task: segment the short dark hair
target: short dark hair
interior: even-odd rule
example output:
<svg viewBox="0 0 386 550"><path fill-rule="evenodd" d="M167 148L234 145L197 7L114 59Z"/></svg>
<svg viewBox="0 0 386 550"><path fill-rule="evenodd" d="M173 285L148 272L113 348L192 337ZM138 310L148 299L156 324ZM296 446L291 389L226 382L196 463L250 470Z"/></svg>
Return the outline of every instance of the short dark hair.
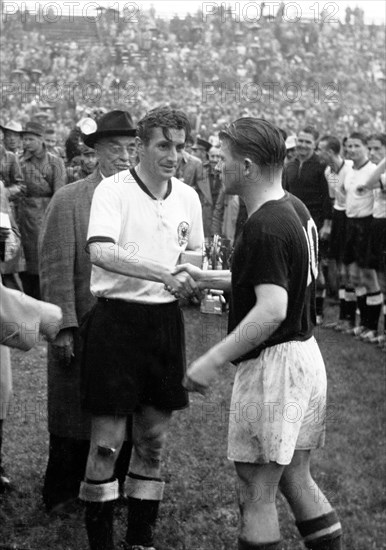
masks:
<svg viewBox="0 0 386 550"><path fill-rule="evenodd" d="M355 139L359 140L365 145L367 145L368 138L367 137L364 133L360 132L354 132L352 133L351 133L348 139Z"/></svg>
<svg viewBox="0 0 386 550"><path fill-rule="evenodd" d="M307 126L301 130L301 132L306 133L312 135L315 141L317 141L319 137L319 133L314 126L309 125Z"/></svg>
<svg viewBox="0 0 386 550"><path fill-rule="evenodd" d="M341 149L341 145L339 140L337 137L330 135L324 135L324 136L320 138L319 143L323 141L324 142L326 142L326 147L331 150L337 155L339 154Z"/></svg>
<svg viewBox="0 0 386 550"><path fill-rule="evenodd" d="M161 128L165 137L169 142L170 139L169 129L185 130L185 139L189 137L191 130L191 125L186 115L183 111L171 108L167 106L162 106L151 110L137 123L137 136L147 145L150 141L153 128Z"/></svg>
<svg viewBox="0 0 386 550"><path fill-rule="evenodd" d="M380 142L384 147L386 147L386 134L384 133L375 133L377 134L373 134L368 137L368 141L373 140L381 141Z"/></svg>
<svg viewBox="0 0 386 550"><path fill-rule="evenodd" d="M286 155L286 151L285 142L279 128L275 126L267 120L263 119L248 117L243 117L230 124L218 134L220 139L228 142L232 156L240 158L249 157L258 165L263 166L268 166L272 165L281 166Z"/></svg>

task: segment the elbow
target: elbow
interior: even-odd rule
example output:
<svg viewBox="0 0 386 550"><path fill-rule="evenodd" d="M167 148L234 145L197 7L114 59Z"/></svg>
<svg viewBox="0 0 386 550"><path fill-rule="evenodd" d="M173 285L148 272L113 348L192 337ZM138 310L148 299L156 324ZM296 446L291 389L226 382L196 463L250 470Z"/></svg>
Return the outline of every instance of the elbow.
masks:
<svg viewBox="0 0 386 550"><path fill-rule="evenodd" d="M89 254L91 264L101 267L103 267L102 258L102 248L100 244L100 243L95 242L91 242L87 247Z"/></svg>

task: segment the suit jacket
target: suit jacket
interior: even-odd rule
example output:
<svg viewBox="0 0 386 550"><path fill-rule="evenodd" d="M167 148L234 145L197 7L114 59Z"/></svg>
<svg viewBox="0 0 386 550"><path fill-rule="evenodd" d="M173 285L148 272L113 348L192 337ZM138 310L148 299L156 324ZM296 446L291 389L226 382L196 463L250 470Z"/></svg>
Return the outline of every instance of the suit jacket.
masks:
<svg viewBox="0 0 386 550"><path fill-rule="evenodd" d="M74 357L70 366L63 365L62 359L58 357L54 346L48 345L48 425L50 433L63 437L79 439L88 439L90 434L90 415L81 409L80 381L81 375L81 350L82 344L78 330L82 317L91 310L96 301L90 290L91 263L85 249L91 204L95 189L102 179L98 168L86 178L65 186L54 195L47 209L39 241L39 261L41 290L42 298L62 307L63 316L63 328L74 328Z"/></svg>

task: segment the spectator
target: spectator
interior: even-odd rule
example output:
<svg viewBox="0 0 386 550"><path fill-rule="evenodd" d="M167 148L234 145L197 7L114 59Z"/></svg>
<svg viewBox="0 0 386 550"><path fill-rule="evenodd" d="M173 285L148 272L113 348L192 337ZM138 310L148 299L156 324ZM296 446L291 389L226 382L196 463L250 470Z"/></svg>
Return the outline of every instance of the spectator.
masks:
<svg viewBox="0 0 386 550"><path fill-rule="evenodd" d="M35 298L40 299L38 263L38 239L45 211L52 197L57 190L64 185L66 180L64 162L56 156L46 151L43 138L44 129L39 123L28 122L22 133L24 152L21 161L21 165L26 192L20 203L19 216L23 247L26 259L26 271L20 274L24 290L27 294Z"/></svg>

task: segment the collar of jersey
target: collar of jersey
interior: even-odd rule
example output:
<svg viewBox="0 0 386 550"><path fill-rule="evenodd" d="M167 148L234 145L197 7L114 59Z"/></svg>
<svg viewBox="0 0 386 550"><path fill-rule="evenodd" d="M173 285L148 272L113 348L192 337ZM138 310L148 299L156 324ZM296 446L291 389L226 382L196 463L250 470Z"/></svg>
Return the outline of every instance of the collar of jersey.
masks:
<svg viewBox="0 0 386 550"><path fill-rule="evenodd" d="M155 197L144 183L140 178L136 172L134 168L130 168L130 172L134 179L142 190L149 196L154 200L160 200ZM165 195L162 200L164 200L171 194L172 188L172 183L170 178L168 181L168 186Z"/></svg>

